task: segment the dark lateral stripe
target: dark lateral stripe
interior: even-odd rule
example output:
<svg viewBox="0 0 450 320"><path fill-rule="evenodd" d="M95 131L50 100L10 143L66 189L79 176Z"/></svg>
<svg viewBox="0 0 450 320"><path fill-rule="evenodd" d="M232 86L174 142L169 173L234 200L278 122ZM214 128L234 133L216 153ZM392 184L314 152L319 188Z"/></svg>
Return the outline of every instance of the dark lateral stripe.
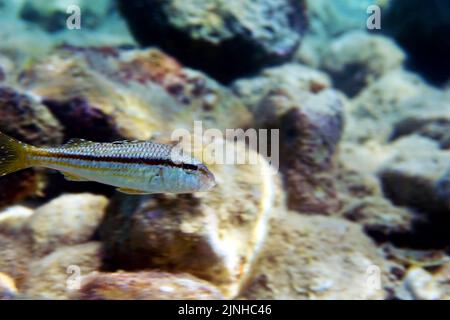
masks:
<svg viewBox="0 0 450 320"><path fill-rule="evenodd" d="M176 163L168 159L167 160L163 159L134 158L112 157L101 157L93 155L81 155L79 154L75 155L56 153L54 153L50 156L57 158L72 159L88 161L114 162L119 163L125 163L142 164L158 166L167 166L189 170L198 170L202 171L203 166L199 165L183 163Z"/></svg>

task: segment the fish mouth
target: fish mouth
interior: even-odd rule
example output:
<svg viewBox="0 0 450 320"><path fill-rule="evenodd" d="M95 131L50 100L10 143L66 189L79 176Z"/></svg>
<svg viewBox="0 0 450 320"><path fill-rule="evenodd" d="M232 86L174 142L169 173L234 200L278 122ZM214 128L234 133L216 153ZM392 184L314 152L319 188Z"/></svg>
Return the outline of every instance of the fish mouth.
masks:
<svg viewBox="0 0 450 320"><path fill-rule="evenodd" d="M200 191L207 191L211 189L217 185L214 174L204 165L203 164L199 166L199 169L201 173L201 178L200 176L201 184Z"/></svg>

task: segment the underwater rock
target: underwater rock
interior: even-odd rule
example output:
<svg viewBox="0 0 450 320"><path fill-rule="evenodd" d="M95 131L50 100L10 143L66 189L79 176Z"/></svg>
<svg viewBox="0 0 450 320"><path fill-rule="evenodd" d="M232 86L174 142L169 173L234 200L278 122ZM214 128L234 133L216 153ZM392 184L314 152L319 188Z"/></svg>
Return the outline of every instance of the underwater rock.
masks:
<svg viewBox="0 0 450 320"><path fill-rule="evenodd" d="M397 205L411 207L415 226L413 231L406 238L402 236L401 244L417 247L429 247L434 248L444 246L450 241L446 229L450 221L450 216L445 212L449 210L449 192L445 191L445 173L448 168L448 151L439 149L448 149L449 134L446 127L450 120L450 103L448 103L448 93L439 91L428 86L418 77L404 71L395 71L384 76L369 86L351 101L349 111L346 115L346 128L340 148L340 161L355 170L365 174L377 174L380 178L384 194Z"/></svg>
<svg viewBox="0 0 450 320"><path fill-rule="evenodd" d="M39 146L49 144L57 144L61 142L62 138L62 129L60 124L52 115L46 107L39 102L36 98L6 86L0 86L0 131L24 142ZM0 189L0 207L15 203L22 200L27 197L39 194L46 182L45 177L40 171L32 169L27 169L1 178Z"/></svg>
<svg viewBox="0 0 450 320"><path fill-rule="evenodd" d="M380 169L379 174L385 194L396 204L410 206L426 212L449 212L450 198L441 198L442 193L438 192L438 184L450 170L450 152L439 149L436 143L430 141L428 145L421 143L422 138L418 136L410 136L398 140L391 146L395 150L400 151L395 155Z"/></svg>
<svg viewBox="0 0 450 320"><path fill-rule="evenodd" d="M302 42L294 58L295 60L317 69L321 67L322 61L324 56L329 49L330 43L340 36L351 31L360 31L367 30L366 22L368 17L367 9L371 5L375 4L383 8L386 1L370 0L306 0L308 28L302 39ZM362 50L366 49L361 45Z"/></svg>
<svg viewBox="0 0 450 320"><path fill-rule="evenodd" d="M188 272L217 286L226 298L232 298L237 294L265 238L268 221L275 208L283 206L283 196L278 176L273 168L269 166L265 159L239 142L234 147L232 143L226 143L224 151L227 157L235 153L242 154L248 151L249 158L256 157L258 163L232 164L211 163L211 149L202 149L203 155L197 155L197 159L203 159L215 176L217 184L210 192L181 195L162 194L137 197L118 193L112 200L100 229L100 238L105 247L105 263L108 269L138 270L148 268L156 268L173 272Z"/></svg>
<svg viewBox="0 0 450 320"><path fill-rule="evenodd" d="M100 141L116 140L120 138L134 138L149 139L149 124L145 119L153 119L152 115L148 111L143 102L129 92L125 92L113 83L102 77L93 70L83 61L74 57L64 58L59 55L52 55L44 61L36 64L24 72L20 83L31 92L41 98L43 102L52 112L64 126L67 138L74 137Z"/></svg>
<svg viewBox="0 0 450 320"><path fill-rule="evenodd" d="M423 1L419 0L396 0L391 1L382 15L382 31L393 37L407 52L410 60L410 66L419 72L430 81L443 84L450 79L450 62L448 58L450 55L450 37L448 36L450 32L450 2L446 0Z"/></svg>
<svg viewBox="0 0 450 320"><path fill-rule="evenodd" d="M11 278L6 274L0 272L0 300L11 300L15 299L18 293L15 284L14 280Z"/></svg>
<svg viewBox="0 0 450 320"><path fill-rule="evenodd" d="M291 209L303 212L315 212L324 213L336 211L338 205L332 179L330 173L333 167L333 156L343 129L344 98L337 92L328 88L330 84L328 77L322 73L300 65L292 64L274 68L267 69L259 76L238 81L234 85L234 90L253 113L257 128L280 129L280 166L288 196L288 204Z"/></svg>
<svg viewBox="0 0 450 320"><path fill-rule="evenodd" d="M450 263L446 262L442 267L438 269L434 275L434 280L436 281L437 285L441 292L441 294L440 299L445 300L450 300Z"/></svg>
<svg viewBox="0 0 450 320"><path fill-rule="evenodd" d="M413 235L415 214L406 208L393 205L383 194L379 181L375 173L378 167L373 168L366 170L364 162L355 165L354 162L362 162L358 159L354 158L347 159L347 149L340 149L335 177L335 181L338 195L340 201L341 207L337 213L337 217L341 217L362 225L365 232L378 243L393 242L402 237L409 235ZM373 154L369 154L365 157L373 156ZM364 168L357 168L360 166Z"/></svg>
<svg viewBox="0 0 450 320"><path fill-rule="evenodd" d="M273 89L279 87L289 87L295 90L316 93L331 87L331 81L327 74L298 63L288 63L281 66L267 68L261 71L261 73L254 77L239 79L232 84L232 90L242 101L252 113L255 113L262 99Z"/></svg>
<svg viewBox="0 0 450 320"><path fill-rule="evenodd" d="M383 36L370 34L363 31L350 31L333 40L324 55L321 67L332 77L334 85L337 89L341 90L351 97L360 92L363 88L372 83L383 75L387 73L400 68L405 58L405 54L401 50L393 41L388 38Z"/></svg>
<svg viewBox="0 0 450 320"><path fill-rule="evenodd" d="M401 247L390 245L389 244L383 247L384 255L392 262L394 262L407 268L412 267L420 267L425 268L429 270L435 270L449 261L449 258L445 251L441 249L413 249L406 247Z"/></svg>
<svg viewBox="0 0 450 320"><path fill-rule="evenodd" d="M7 175L0 178L0 208L3 208L21 201L27 198L40 195L42 190L46 184L46 180L43 174L33 171L33 169L25 169L25 170Z"/></svg>
<svg viewBox="0 0 450 320"><path fill-rule="evenodd" d="M365 197L361 199L355 199L347 206L343 210L343 216L349 220L364 226L364 231L377 240L380 241L388 239L393 236L412 232L413 226L412 228L413 214L404 208L394 206L387 200L381 196Z"/></svg>
<svg viewBox="0 0 450 320"><path fill-rule="evenodd" d="M402 116L394 125L390 139L394 140L407 135L417 134L437 141L442 149L450 149L450 91L432 91L425 95L417 96L400 107L404 111Z"/></svg>
<svg viewBox="0 0 450 320"><path fill-rule="evenodd" d="M12 69L6 68L6 80L13 80L19 72L20 67L30 59L47 55L56 44L54 42L55 39L50 37L41 28L34 28L18 18L18 13L19 8L12 9L12 6L22 5L24 1L6 0L2 0L3 5L0 11L0 37L2 40L0 44L0 54L10 59L18 69Z"/></svg>
<svg viewBox="0 0 450 320"><path fill-rule="evenodd" d="M377 177L372 173L366 173L350 168L349 164L342 160L342 152L339 152L337 159L335 178L339 195L344 206L343 209L348 205L352 205L354 201L359 201L365 198L379 197L382 198L382 192Z"/></svg>
<svg viewBox="0 0 450 320"><path fill-rule="evenodd" d="M48 255L42 258L31 261L28 267L29 269L28 276L24 285L24 291L25 295L35 298L52 299L68 299L71 294L82 284L77 282L82 279L77 276L83 276L100 269L101 263L101 244L97 242L88 242L88 243L64 247L60 247Z"/></svg>
<svg viewBox="0 0 450 320"><path fill-rule="evenodd" d="M436 185L436 191L438 198L444 200L442 201L446 202L446 207L450 208L450 170L448 170L443 177L439 179Z"/></svg>
<svg viewBox="0 0 450 320"><path fill-rule="evenodd" d="M395 233L397 226L391 225L393 231L387 240L401 246L407 246L413 248L438 249L447 246L450 242L448 227L450 223L450 218L448 214L450 206L450 194L446 178L450 163L450 154L448 150L442 150L437 142L416 134L411 134L400 138L388 144L372 139L362 144L345 141L339 153L339 162L364 176L376 176L379 181L382 191L375 193L376 198L383 196L392 201L395 206L405 207L411 213L412 227L406 232ZM347 195L342 201L344 208L363 199L359 197L347 200ZM383 241L383 234L370 233L375 239ZM400 211L392 209L393 214ZM340 195L345 194L340 190Z"/></svg>
<svg viewBox="0 0 450 320"><path fill-rule="evenodd" d="M117 46L136 45L127 27L126 23L119 14L116 9L115 1L103 0L93 1L82 0L34 1L12 0L2 0L0 14L0 53L7 55L16 63L17 67L7 78L11 78L30 62L49 56L57 47L67 44L83 46ZM77 20L72 5L80 7L80 29L76 29ZM49 28L52 32L45 30ZM75 27L74 30L68 27Z"/></svg>
<svg viewBox="0 0 450 320"><path fill-rule="evenodd" d="M447 173L450 172L450 152L446 150L441 150L436 142L417 135L411 135L398 140L389 146L391 153L383 163L377 173L385 195L396 205L406 206L412 209L417 219L413 237L402 240L411 246L422 248L443 248L450 243L448 228L450 224L450 217L448 213L450 209L450 193L445 192L445 182Z"/></svg>
<svg viewBox="0 0 450 320"><path fill-rule="evenodd" d="M140 84L147 104L155 106L153 113L167 113L167 125L168 129L191 128L194 121L202 121L204 128L216 128L222 130L230 128L247 128L251 123L252 117L241 102L225 87L206 75L202 73L183 66L171 57L157 49L140 50L124 51L120 58L115 70L118 81L130 87L130 90L138 91L137 84Z"/></svg>
<svg viewBox="0 0 450 320"><path fill-rule="evenodd" d="M275 128L280 129L280 169L283 175L284 184L287 191L289 208L300 212L325 213L335 211L339 205L337 200L335 187L330 173L333 168L333 157L343 129L343 101L335 91L328 89L315 95L289 90L279 90L271 92L264 98L256 112L260 117L258 126L265 128Z"/></svg>
<svg viewBox="0 0 450 320"><path fill-rule="evenodd" d="M292 61L298 62L305 65L315 69L319 69L322 62L323 56L328 49L328 46L324 44L331 40L326 40L309 32L307 32L302 40L302 44L297 51Z"/></svg>
<svg viewBox="0 0 450 320"><path fill-rule="evenodd" d="M267 240L258 259L254 263L251 279L239 298L250 299L382 299L386 296L382 288L377 286L383 278L384 262L378 255L376 247L362 231L360 226L342 219L319 216L307 216L292 212L288 212L285 216L272 222ZM373 288L367 285L368 277L372 275L377 276L377 271L381 279L375 279Z"/></svg>
<svg viewBox="0 0 450 320"><path fill-rule="evenodd" d="M3 82L6 78L5 72L4 71L1 65L0 66L0 82Z"/></svg>
<svg viewBox="0 0 450 320"><path fill-rule="evenodd" d="M404 299L429 300L439 300L441 296L441 292L436 282L431 274L425 270L418 267L414 267L409 269L404 279L404 290L411 296L400 295L400 298Z"/></svg>
<svg viewBox="0 0 450 320"><path fill-rule="evenodd" d="M189 1L179 1L130 0L118 2L120 9L137 41L145 46L156 45L174 56L188 66L202 70L219 80L226 82L230 81L240 76L258 71L261 67L286 61L294 54L300 42L302 33L305 28L304 5L303 0L298 1L282 0L258 0L254 1L226 0L205 1L201 0Z"/></svg>
<svg viewBox="0 0 450 320"><path fill-rule="evenodd" d="M108 200L103 196L99 196L85 193L87 194L65 195L61 196L38 208L26 223L25 231L30 240L34 257L40 257L53 251L58 247L79 244L89 241L92 237L102 219Z"/></svg>
<svg viewBox="0 0 450 320"><path fill-rule="evenodd" d="M156 49L142 50L121 50L107 47L87 49L72 47L66 47L47 59L34 65L25 72L21 78L21 84L40 98L63 124L67 137L76 137L99 141L112 141L120 139L133 139L146 140L158 133L166 133L179 128L191 128L195 120L203 121L204 127L225 128L241 128L249 125L251 117L243 105L224 87L201 73L183 67L175 60Z"/></svg>
<svg viewBox="0 0 450 320"><path fill-rule="evenodd" d="M0 53L0 84L4 86L4 83L8 83L10 81L15 70L16 69L14 63L7 55Z"/></svg>
<svg viewBox="0 0 450 320"><path fill-rule="evenodd" d="M54 32L63 30L67 28L66 22L72 12L68 13L68 8L72 5L76 5L80 9L82 22L82 28L92 29L100 25L102 21L106 19L112 8L112 3L108 0L98 0L94 2L87 0L65 0L61 1L46 1L42 2L28 1L24 2L23 6L20 10L19 15L24 20L32 23L42 28L48 32Z"/></svg>
<svg viewBox="0 0 450 320"><path fill-rule="evenodd" d="M3 132L12 136L24 142L39 146L42 145L60 144L62 140L62 129L61 125L58 121L44 105L35 97L26 93L22 93L10 87L0 86L0 127Z"/></svg>
<svg viewBox="0 0 450 320"><path fill-rule="evenodd" d="M142 272L133 272L99 273L97 272L83 278L81 289L72 295L72 299L93 300L212 300L224 299L218 289L209 283L185 273L177 274L155 271L146 271Z"/></svg>
<svg viewBox="0 0 450 320"><path fill-rule="evenodd" d="M371 0L335 0L331 1L327 0L307 0L307 14L310 21L311 19L310 28L311 32L316 35L328 38L338 36L348 31L355 30L362 30L366 29L367 13L367 8L371 5L376 4L382 6L381 1Z"/></svg>
<svg viewBox="0 0 450 320"><path fill-rule="evenodd" d="M347 131L344 135L339 147L339 151L337 159L338 164L344 167L344 172L351 172L354 176L354 181L348 181L350 184L349 188L354 188L350 185L354 183L356 188L359 188L361 184L363 185L370 184L370 189L375 190L377 195L382 194L376 174L382 165L392 157L392 155L398 151L392 149L390 145L383 144L379 141L372 140L368 140L364 143L357 143L351 140ZM340 169L337 173L340 179L344 178L344 187L347 182ZM434 142L426 140L426 146ZM358 182L357 178L363 179ZM370 193L370 195L374 195L374 193Z"/></svg>
<svg viewBox="0 0 450 320"><path fill-rule="evenodd" d="M359 144L372 140L385 143L391 138L395 124L400 122L407 117L410 112L416 115L420 113L423 118L430 117L438 112L434 111L429 113L429 108L425 109L420 105L425 101L424 97L432 98L437 93L423 82L423 80L414 74L401 70L396 70L383 76L379 79L365 88L353 99L352 99L346 114L346 120L345 140L357 142ZM414 101L422 101L414 103Z"/></svg>
<svg viewBox="0 0 450 320"><path fill-rule="evenodd" d="M22 232L27 221L34 213L34 210L24 206L17 205L15 206L11 206L0 212L0 234L13 235L17 235Z"/></svg>
<svg viewBox="0 0 450 320"><path fill-rule="evenodd" d="M395 125L391 138L394 140L405 135L416 134L432 139L438 142L442 149L450 149L450 116L446 118L440 118L430 119L426 114L425 117L419 117L419 118L412 116L401 121Z"/></svg>
<svg viewBox="0 0 450 320"><path fill-rule="evenodd" d="M27 248L22 241L19 240L17 236L7 236L3 234L0 234L0 272L7 274L15 281L16 285L20 288L24 282L27 276L28 271L27 269L30 258L30 254Z"/></svg>

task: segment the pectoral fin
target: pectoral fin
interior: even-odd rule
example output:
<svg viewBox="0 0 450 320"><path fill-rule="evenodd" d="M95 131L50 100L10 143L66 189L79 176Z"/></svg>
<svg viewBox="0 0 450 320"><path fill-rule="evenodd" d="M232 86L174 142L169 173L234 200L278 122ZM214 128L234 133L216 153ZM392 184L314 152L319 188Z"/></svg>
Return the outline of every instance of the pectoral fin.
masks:
<svg viewBox="0 0 450 320"><path fill-rule="evenodd" d="M149 194L149 192L147 192L139 190L124 188L117 188L116 190L123 193L128 194L141 195L145 194Z"/></svg>
<svg viewBox="0 0 450 320"><path fill-rule="evenodd" d="M71 181L90 181L84 178L70 173L64 172L61 173L64 175L64 176L66 180Z"/></svg>

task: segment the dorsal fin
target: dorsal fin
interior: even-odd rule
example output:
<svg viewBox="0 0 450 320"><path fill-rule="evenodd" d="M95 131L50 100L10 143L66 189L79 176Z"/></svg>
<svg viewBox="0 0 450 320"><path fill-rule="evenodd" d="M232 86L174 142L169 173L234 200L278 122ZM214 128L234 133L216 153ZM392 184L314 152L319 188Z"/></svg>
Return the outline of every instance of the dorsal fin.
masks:
<svg viewBox="0 0 450 320"><path fill-rule="evenodd" d="M73 138L71 139L62 146L65 147L75 147L88 144L95 143L93 142L88 140L76 138Z"/></svg>
<svg viewBox="0 0 450 320"><path fill-rule="evenodd" d="M121 145L119 144L124 144L137 143L144 142L146 141L134 140L121 140L117 141L114 141L110 143L112 144L116 144Z"/></svg>

